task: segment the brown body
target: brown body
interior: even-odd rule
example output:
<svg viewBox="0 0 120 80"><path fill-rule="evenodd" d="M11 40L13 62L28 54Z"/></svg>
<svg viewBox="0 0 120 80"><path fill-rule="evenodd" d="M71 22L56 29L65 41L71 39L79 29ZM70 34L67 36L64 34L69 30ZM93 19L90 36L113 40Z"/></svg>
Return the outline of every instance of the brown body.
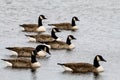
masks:
<svg viewBox="0 0 120 80"><path fill-rule="evenodd" d="M30 57L32 52L35 48L29 47L7 47L6 49L13 51L15 51L18 55L18 57Z"/></svg>
<svg viewBox="0 0 120 80"><path fill-rule="evenodd" d="M63 66L68 67L73 70L73 72L77 73L81 73L92 72L98 72L95 67L91 64L87 63L71 63L59 64L58 62L58 65L62 65Z"/></svg>
<svg viewBox="0 0 120 80"><path fill-rule="evenodd" d="M42 42L40 43L47 42L53 42L55 39L51 37L51 36L47 34L42 34L44 35L41 34L37 34L39 35L31 35L29 36L28 34L28 36L36 39L36 42ZM27 36L27 35L26 34L26 36Z"/></svg>
<svg viewBox="0 0 120 80"><path fill-rule="evenodd" d="M49 26L55 26L57 28L67 30L74 30L72 27L71 23L60 23L58 24L49 24Z"/></svg>
<svg viewBox="0 0 120 80"><path fill-rule="evenodd" d="M24 24L19 26L22 26L24 29L24 31L29 32L39 32L37 31L38 25L36 24Z"/></svg>
<svg viewBox="0 0 120 80"><path fill-rule="evenodd" d="M32 66L32 64L30 60L29 59L21 58L17 58L15 59L1 59L3 60L11 63L12 65L12 67L17 68L31 68Z"/></svg>
<svg viewBox="0 0 120 80"><path fill-rule="evenodd" d="M69 45L62 41L55 41L47 43L47 45L50 45L52 49L69 49Z"/></svg>

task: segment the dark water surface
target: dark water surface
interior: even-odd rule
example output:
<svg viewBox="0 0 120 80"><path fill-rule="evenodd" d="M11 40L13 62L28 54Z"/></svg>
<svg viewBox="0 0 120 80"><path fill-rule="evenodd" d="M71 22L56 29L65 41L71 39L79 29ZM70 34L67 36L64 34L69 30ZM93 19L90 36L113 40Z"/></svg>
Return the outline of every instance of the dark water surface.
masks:
<svg viewBox="0 0 120 80"><path fill-rule="evenodd" d="M80 22L75 23L79 26L79 30L75 32L67 31L62 31L61 33L57 33L57 35L65 41L68 34L70 34L74 35L77 39L78 40L72 41L76 46L75 50L70 51L64 50L57 51L59 50L52 50L50 51L52 54L50 58L38 59L42 66L38 69L35 71L31 71L31 69L16 69L8 68L4 62L0 60L0 80L120 80L120 59L119 61L120 55L120 5L120 1L118 0L0 0L0 59L5 58L10 58L11 52L5 49L5 47L12 46L29 46L34 47L39 44L35 43L29 43L27 38L23 35L28 34L21 31L22 30L19 24L26 23L37 23L37 19L40 14L44 14L48 19L43 21L44 26L48 29L46 33L50 33L51 27L46 24L50 23L65 22L69 22L71 21L71 17L76 16L80 19ZM105 70L104 72L99 74L98 76L93 76L95 75L91 73L85 74L75 74L62 72L64 71L61 67L56 64L59 62L87 62L92 63L93 61L94 56L96 55L99 54L103 56L107 61L106 63L102 62L101 63Z"/></svg>

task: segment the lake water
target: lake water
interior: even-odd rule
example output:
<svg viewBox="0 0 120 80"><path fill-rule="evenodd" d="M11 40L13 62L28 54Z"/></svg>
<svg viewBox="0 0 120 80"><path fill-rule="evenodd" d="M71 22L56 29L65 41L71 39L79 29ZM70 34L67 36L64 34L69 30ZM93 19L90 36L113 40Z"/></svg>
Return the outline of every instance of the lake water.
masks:
<svg viewBox="0 0 120 80"><path fill-rule="evenodd" d="M1 59L0 62L0 80L120 80L120 59L119 61L120 55L120 5L120 1L118 0L0 0L0 59L5 58L10 58L11 52L5 49L5 47L14 46L29 46L34 47L38 45L37 43L30 43L29 44L28 39L25 35L26 34L31 34L20 31L23 29L18 25L25 23L37 23L38 15L43 14L48 18L42 22L47 29L46 33L50 33L51 29L52 28L46 24L53 23L68 22L72 22L71 21L72 16L77 16L80 20L80 22L75 23L79 26L79 30L75 32L67 31L62 31L61 33L57 33L58 36L64 41L66 41L66 37L70 34L74 35L77 39L78 40L71 41L75 44L76 48L71 51L63 50L49 50L52 54L50 58L46 58L40 59L37 60L41 63L41 67L34 71L31 71L31 69L14 69L6 67L6 65ZM106 62L101 62L101 65L104 67L105 71L101 73L97 76L95 76L91 73L87 74L80 74L64 73L64 72L63 68L57 65L58 62L64 63L65 62L84 62L93 63L93 61L94 57L99 54L101 55L108 61Z"/></svg>

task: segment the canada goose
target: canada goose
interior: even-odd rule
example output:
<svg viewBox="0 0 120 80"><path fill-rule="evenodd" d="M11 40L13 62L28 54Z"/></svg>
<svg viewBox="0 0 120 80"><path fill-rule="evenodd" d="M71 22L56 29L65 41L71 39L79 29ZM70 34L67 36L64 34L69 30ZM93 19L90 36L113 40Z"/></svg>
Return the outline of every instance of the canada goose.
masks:
<svg viewBox="0 0 120 80"><path fill-rule="evenodd" d="M49 48L45 45L39 45L35 48L31 47L8 47L5 49L11 50L14 54L15 55L19 57L30 57L33 50L36 49L37 53L37 57L42 57L46 56L46 51L48 54L52 54L49 52Z"/></svg>
<svg viewBox="0 0 120 80"><path fill-rule="evenodd" d="M60 32L59 29L55 28L53 28L51 32L51 35L45 34L31 35L27 35L25 36L29 37L29 41L36 42L42 42L40 43L47 42L51 42L55 40L58 41L60 41L60 38L57 37L55 33L58 32Z"/></svg>
<svg viewBox="0 0 120 80"><path fill-rule="evenodd" d="M63 63L58 63L58 65L60 65L66 70L64 71L69 71L82 73L91 72L95 72L96 73L104 71L103 67L101 65L100 67L99 61L105 61L106 63L106 60L100 55L96 55L94 59L94 60L93 64L85 63L65 63L61 64Z"/></svg>
<svg viewBox="0 0 120 80"><path fill-rule="evenodd" d="M60 29L69 30L77 30L78 28L76 25L75 21L79 21L79 19L78 18L74 16L72 19L72 22L70 23L64 23L52 24L47 24L50 26L56 27Z"/></svg>
<svg viewBox="0 0 120 80"><path fill-rule="evenodd" d="M43 26L42 21L44 19L46 19L44 15L40 15L38 19L38 24L25 24L19 25L25 29L22 31L31 32L42 32L46 31L45 27Z"/></svg>
<svg viewBox="0 0 120 80"><path fill-rule="evenodd" d="M14 68L37 68L41 66L39 62L37 62L36 57L37 52L38 51L34 50L33 51L31 54L31 60L29 59L22 58L8 59L2 59L2 60L7 62L8 64L8 66L10 66Z"/></svg>
<svg viewBox="0 0 120 80"><path fill-rule="evenodd" d="M77 39L73 36L72 35L68 35L66 42L60 41L56 41L45 43L48 45L50 45L51 49L73 49L75 47L71 42L71 40Z"/></svg>

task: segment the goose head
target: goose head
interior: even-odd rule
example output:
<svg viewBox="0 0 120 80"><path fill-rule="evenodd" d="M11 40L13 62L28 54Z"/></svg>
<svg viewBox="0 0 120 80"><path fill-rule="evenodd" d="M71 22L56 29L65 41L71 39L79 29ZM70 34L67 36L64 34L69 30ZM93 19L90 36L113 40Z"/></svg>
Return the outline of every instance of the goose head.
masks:
<svg viewBox="0 0 120 80"><path fill-rule="evenodd" d="M58 38L55 33L58 32L62 32L57 28L53 28L51 32L51 36L57 41L61 41L62 40Z"/></svg>
<svg viewBox="0 0 120 80"><path fill-rule="evenodd" d="M71 19L75 21L81 21L78 19L79 18L75 16Z"/></svg>
<svg viewBox="0 0 120 80"><path fill-rule="evenodd" d="M106 60L100 55L96 55L94 59L94 67L96 67L97 71L100 72L104 71L103 67L101 65L100 67L99 61L103 61L106 62Z"/></svg>
<svg viewBox="0 0 120 80"><path fill-rule="evenodd" d="M47 52L50 56L51 54L49 51L49 47L45 45L39 45L36 47L37 55L40 56L45 56Z"/></svg>
<svg viewBox="0 0 120 80"><path fill-rule="evenodd" d="M71 40L76 40L76 38L72 35L68 35L66 43L67 44L69 45L69 49L73 49L75 47L71 42Z"/></svg>
<svg viewBox="0 0 120 80"><path fill-rule="evenodd" d="M51 54L49 50L49 47L48 46L44 46L44 51L48 53L50 56Z"/></svg>
<svg viewBox="0 0 120 80"><path fill-rule="evenodd" d="M44 15L40 15L39 17L41 20L46 19L47 19Z"/></svg>
<svg viewBox="0 0 120 80"><path fill-rule="evenodd" d="M72 35L68 35L67 39L72 40L76 40L76 38Z"/></svg>
<svg viewBox="0 0 120 80"><path fill-rule="evenodd" d="M79 20L75 15L72 19L72 24L71 24L74 28L76 25L75 21L79 21Z"/></svg>

